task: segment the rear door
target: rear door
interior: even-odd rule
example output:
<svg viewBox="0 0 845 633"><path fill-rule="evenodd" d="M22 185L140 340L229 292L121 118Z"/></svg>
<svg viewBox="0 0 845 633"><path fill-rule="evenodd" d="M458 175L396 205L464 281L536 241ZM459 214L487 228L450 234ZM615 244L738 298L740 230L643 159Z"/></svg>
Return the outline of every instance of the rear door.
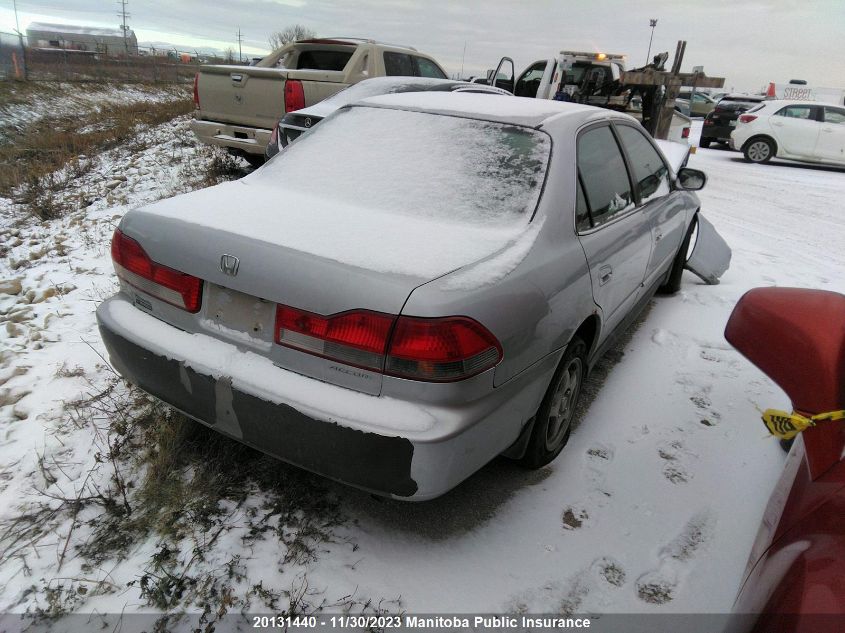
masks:
<svg viewBox="0 0 845 633"><path fill-rule="evenodd" d="M816 150L817 157L821 159L845 163L845 108L824 106L824 120L822 124Z"/></svg>
<svg viewBox="0 0 845 633"><path fill-rule="evenodd" d="M631 181L620 148L609 122L584 129L577 138L578 206L576 217L577 231L589 265L594 299L603 311L605 328L609 331L615 328L636 303L644 280L651 253L652 231L648 217L636 205Z"/></svg>
<svg viewBox="0 0 845 633"><path fill-rule="evenodd" d="M626 154L634 182L634 191L635 197L650 225L653 239L653 247L646 273L644 285L648 288L660 274L664 273L675 255L683 239L686 226L686 208L678 195L673 194L670 171L662 156L647 137L645 133L633 125L616 123L615 126Z"/></svg>
<svg viewBox="0 0 845 633"><path fill-rule="evenodd" d="M770 117L770 124L779 145L784 151L792 155L799 156L813 157L820 133L821 125L820 107L808 104L798 104L783 107Z"/></svg>

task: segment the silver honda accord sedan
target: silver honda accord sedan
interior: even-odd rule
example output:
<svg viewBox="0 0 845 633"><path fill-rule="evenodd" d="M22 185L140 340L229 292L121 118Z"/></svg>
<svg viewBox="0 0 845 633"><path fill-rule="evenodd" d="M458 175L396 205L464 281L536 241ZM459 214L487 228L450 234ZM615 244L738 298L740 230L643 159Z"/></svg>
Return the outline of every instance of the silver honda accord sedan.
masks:
<svg viewBox="0 0 845 633"><path fill-rule="evenodd" d="M673 167L635 119L606 110L552 101L467 94L425 93L381 96L344 107L248 177L134 209L125 215L113 237L112 254L121 289L96 310L100 330L114 367L132 383L209 427L297 466L376 493L406 500L427 500L443 494L502 453L536 469L554 460L567 442L582 382L591 366L657 290L678 291L684 266L697 261L696 272L714 284L727 267L730 251L701 216L695 191L707 180L700 170Z"/></svg>

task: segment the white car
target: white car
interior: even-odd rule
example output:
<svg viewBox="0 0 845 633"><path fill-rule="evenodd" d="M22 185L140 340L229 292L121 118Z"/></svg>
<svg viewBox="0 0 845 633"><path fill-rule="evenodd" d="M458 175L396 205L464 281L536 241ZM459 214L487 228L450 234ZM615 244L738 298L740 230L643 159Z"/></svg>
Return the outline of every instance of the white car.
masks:
<svg viewBox="0 0 845 633"><path fill-rule="evenodd" d="M736 129L731 133L730 148L741 150L748 161L758 163L768 162L772 157L809 162L839 165L845 165L845 107L815 102L780 100L769 100L739 116Z"/></svg>

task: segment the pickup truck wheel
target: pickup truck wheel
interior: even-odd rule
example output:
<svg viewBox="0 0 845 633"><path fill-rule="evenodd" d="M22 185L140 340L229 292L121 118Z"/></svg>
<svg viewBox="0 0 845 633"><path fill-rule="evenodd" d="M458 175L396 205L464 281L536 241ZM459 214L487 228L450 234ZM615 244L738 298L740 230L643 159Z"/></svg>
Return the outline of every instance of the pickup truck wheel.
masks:
<svg viewBox="0 0 845 633"><path fill-rule="evenodd" d="M682 277L685 264L691 253L689 251L693 235L695 234L698 226L698 219L696 214L691 222L686 234L673 261L665 282L658 289L659 294L675 294L680 290Z"/></svg>
<svg viewBox="0 0 845 633"><path fill-rule="evenodd" d="M769 161L775 153L775 148L772 142L768 139L760 137L750 140L743 148L743 153L746 160L753 163L764 163Z"/></svg>
<svg viewBox="0 0 845 633"><path fill-rule="evenodd" d="M699 147L704 148L709 148L710 145L712 141L712 139L708 138L701 138L699 142Z"/></svg>
<svg viewBox="0 0 845 633"><path fill-rule="evenodd" d="M574 336L570 342L553 378L535 417L535 421L525 454L520 460L520 464L527 468L536 469L548 464L556 458L568 441L571 431L571 426L587 367L586 362L587 346L580 337Z"/></svg>

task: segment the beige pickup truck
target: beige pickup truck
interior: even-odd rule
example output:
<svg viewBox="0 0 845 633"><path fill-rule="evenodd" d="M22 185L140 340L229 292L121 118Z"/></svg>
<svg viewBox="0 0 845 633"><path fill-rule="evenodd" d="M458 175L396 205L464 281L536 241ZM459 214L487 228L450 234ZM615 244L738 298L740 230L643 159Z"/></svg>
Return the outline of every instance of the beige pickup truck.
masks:
<svg viewBox="0 0 845 633"><path fill-rule="evenodd" d="M369 40L335 38L301 40L278 49L253 66L213 65L202 66L195 78L194 91L195 110L191 128L200 141L225 147L255 163L263 162L264 153L275 124L286 113L312 105L361 80L382 76L413 76L446 78L446 74L435 60L411 47L394 46Z"/></svg>

